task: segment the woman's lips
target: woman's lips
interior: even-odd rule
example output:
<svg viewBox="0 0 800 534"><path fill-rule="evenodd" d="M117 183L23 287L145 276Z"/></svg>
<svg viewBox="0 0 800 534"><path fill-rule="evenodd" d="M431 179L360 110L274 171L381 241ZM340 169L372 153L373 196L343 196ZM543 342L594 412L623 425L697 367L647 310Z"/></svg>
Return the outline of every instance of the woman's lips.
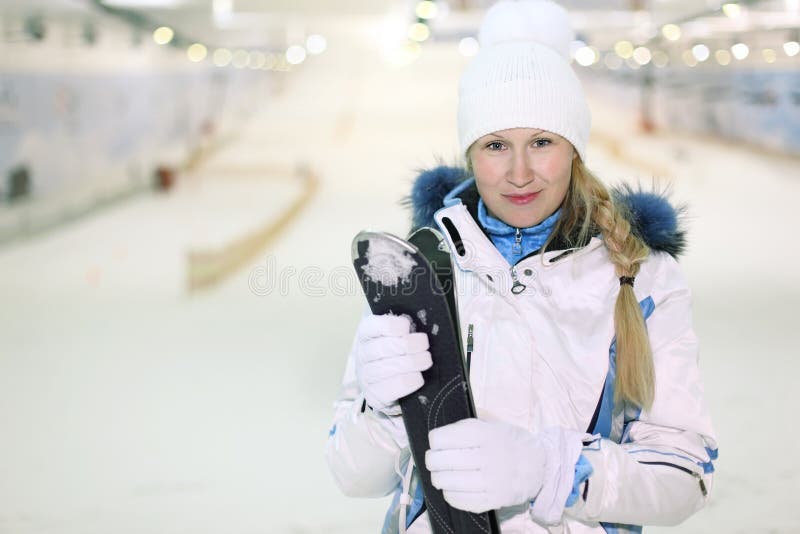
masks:
<svg viewBox="0 0 800 534"><path fill-rule="evenodd" d="M511 202L516 205L523 205L528 203L534 200L538 196L539 192L520 195L502 195Z"/></svg>

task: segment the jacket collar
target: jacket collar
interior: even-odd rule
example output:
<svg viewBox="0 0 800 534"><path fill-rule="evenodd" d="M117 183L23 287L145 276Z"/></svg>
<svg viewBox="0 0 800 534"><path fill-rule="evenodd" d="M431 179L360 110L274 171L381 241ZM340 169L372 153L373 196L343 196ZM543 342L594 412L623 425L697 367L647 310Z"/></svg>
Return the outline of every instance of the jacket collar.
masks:
<svg viewBox="0 0 800 534"><path fill-rule="evenodd" d="M684 252L686 244L686 233L683 223L685 206L673 206L669 199L667 191L646 191L640 186L635 188L626 184L611 189L611 194L617 204L622 207L632 229L652 251L663 251L676 258ZM474 182L465 169L459 167L439 166L421 172L414 181L411 194L404 199L404 204L412 209L412 231L422 227L435 225L434 215L440 208L463 204L477 221L477 191Z"/></svg>

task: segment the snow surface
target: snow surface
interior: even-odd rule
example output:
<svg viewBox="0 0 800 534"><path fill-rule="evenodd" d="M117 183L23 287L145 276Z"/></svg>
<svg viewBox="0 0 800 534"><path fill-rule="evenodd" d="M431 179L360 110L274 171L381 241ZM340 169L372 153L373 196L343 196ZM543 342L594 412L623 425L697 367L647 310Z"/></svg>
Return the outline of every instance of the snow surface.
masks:
<svg viewBox="0 0 800 534"><path fill-rule="evenodd" d="M195 217L219 216L230 208L203 201L201 210L179 208L181 196L144 196L53 232L0 250L0 532L14 534L252 534L373 534L379 530L389 500L344 498L331 479L322 454L345 362L364 303L349 256L352 237L366 226L405 235L409 220L397 201L407 193L413 170L456 155L455 90L462 59L445 45L431 44L417 64L404 70L386 70L352 50L324 55L286 77L282 95L270 95L263 113L252 118L207 178L222 181L244 154L259 164L307 162L321 173L321 191L300 219L250 265L212 291L188 296L182 268ZM623 126L618 110L595 106L595 128L621 141L627 153L671 167L676 198L690 202L690 247L681 263L694 295L694 325L701 344L701 368L721 448L710 504L679 527L644 529L648 533L800 533L796 491L800 484L796 383L800 368L796 304L800 299L794 234L800 223L798 162L678 133L644 138ZM650 174L602 144L589 141L589 165L608 181L650 179ZM288 199L273 199L258 186L253 192L263 201L241 204L256 219L279 210ZM274 262L275 285L267 294L254 290L251 272Z"/></svg>
<svg viewBox="0 0 800 534"><path fill-rule="evenodd" d="M413 269L418 264L406 251L401 249L396 243L382 238L371 238L369 242L366 256L367 262L361 268L369 279L386 287L395 287L399 284L403 285L408 283Z"/></svg>

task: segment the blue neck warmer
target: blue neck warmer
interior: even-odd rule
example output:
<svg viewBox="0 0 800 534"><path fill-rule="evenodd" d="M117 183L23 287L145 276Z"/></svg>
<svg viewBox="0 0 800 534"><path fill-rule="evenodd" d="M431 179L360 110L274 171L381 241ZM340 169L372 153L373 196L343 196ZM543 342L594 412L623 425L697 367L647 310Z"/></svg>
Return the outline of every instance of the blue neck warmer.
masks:
<svg viewBox="0 0 800 534"><path fill-rule="evenodd" d="M478 203L478 220L488 233L493 243L509 264L513 266L523 257L541 248L549 237L560 215L560 209L535 226L517 229L496 218L489 215L482 199ZM517 232L519 232L520 242L517 244Z"/></svg>

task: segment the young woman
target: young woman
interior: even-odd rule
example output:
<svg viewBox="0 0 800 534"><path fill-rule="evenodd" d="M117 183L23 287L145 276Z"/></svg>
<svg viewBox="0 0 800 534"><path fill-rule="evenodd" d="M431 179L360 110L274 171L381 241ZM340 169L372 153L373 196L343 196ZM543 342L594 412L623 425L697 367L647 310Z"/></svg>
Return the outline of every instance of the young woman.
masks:
<svg viewBox="0 0 800 534"><path fill-rule="evenodd" d="M681 522L703 506L710 490L717 447L705 405L698 365L698 344L692 328L690 292L675 259L684 246L675 211L661 196L625 188L612 194L583 164L591 119L581 86L569 63L570 33L566 11L549 1L498 2L488 12L480 31L481 50L468 66L460 81L458 129L468 168L438 168L420 175L411 194L415 226L437 227L451 253L460 328L472 344L470 380L478 417L432 430L425 462L434 483L453 507L474 512L497 510L503 533L570 532L641 532L641 525L671 525ZM326 452L333 476L346 495L379 496L396 492L382 532L429 533L435 519L423 511L421 491L400 476L410 461L398 400L418 389L431 362L426 334L412 333L406 317L364 315L349 358Z"/></svg>

